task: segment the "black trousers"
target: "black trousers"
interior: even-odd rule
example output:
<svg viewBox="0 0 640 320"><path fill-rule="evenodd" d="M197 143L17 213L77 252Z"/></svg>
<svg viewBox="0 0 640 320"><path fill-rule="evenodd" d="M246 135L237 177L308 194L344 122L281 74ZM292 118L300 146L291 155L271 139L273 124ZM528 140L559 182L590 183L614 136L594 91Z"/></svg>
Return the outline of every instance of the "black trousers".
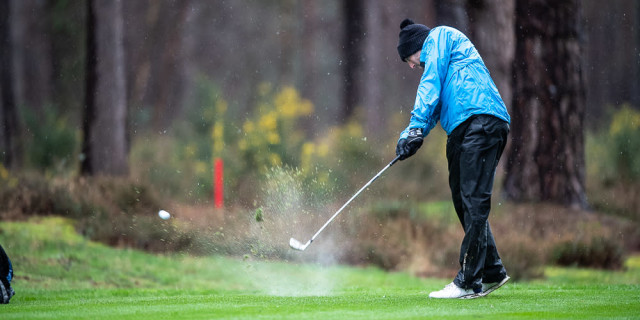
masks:
<svg viewBox="0 0 640 320"><path fill-rule="evenodd" d="M6 253L2 247L1 245L0 248L0 281L2 281L5 286L5 287L9 287L11 281L13 276L13 271L11 263Z"/></svg>
<svg viewBox="0 0 640 320"><path fill-rule="evenodd" d="M472 117L457 127L448 137L446 150L449 169L449 182L455 209L465 233L460 252L460 269L454 281L457 286L466 289L480 289L483 282L488 283L501 281L506 275L506 271L499 256L491 229L488 222L488 218L491 206L491 197L496 168L507 141L509 126L507 122L489 115L481 115Z"/></svg>

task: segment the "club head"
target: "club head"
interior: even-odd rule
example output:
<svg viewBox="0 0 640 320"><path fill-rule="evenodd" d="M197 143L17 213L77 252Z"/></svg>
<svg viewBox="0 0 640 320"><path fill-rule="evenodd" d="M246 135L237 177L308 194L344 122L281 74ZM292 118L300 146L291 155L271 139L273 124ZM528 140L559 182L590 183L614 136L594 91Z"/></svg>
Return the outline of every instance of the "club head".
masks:
<svg viewBox="0 0 640 320"><path fill-rule="evenodd" d="M291 248L296 250L303 251L308 247L311 242L312 241L308 241L308 242L304 244L297 240L293 238L290 238L289 244Z"/></svg>

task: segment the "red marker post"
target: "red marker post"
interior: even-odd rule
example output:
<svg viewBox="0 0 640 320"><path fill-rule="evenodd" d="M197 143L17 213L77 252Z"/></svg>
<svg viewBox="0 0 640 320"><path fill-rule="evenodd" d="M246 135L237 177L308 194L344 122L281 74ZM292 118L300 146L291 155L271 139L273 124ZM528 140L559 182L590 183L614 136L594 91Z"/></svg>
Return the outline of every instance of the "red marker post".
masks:
<svg viewBox="0 0 640 320"><path fill-rule="evenodd" d="M223 185L224 167L223 160L220 158L215 158L214 161L214 205L216 209L221 209L224 205L224 183Z"/></svg>

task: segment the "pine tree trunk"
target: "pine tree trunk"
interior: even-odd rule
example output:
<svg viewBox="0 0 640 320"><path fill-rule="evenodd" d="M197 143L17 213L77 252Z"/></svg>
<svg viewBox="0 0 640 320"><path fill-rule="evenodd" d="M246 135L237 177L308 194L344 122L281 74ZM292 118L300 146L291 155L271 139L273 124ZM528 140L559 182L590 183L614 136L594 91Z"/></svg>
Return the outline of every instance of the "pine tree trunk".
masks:
<svg viewBox="0 0 640 320"><path fill-rule="evenodd" d="M124 65L122 5L121 0L87 0L88 13L87 66L87 85L86 108L84 116L84 130L83 153L85 157L82 163L82 173L86 175L128 175L128 149L126 137L126 94Z"/></svg>
<svg viewBox="0 0 640 320"><path fill-rule="evenodd" d="M581 67L581 44L579 40L580 0L516 0L516 47L514 69L514 93L511 130L512 142L507 158L507 172L504 184L504 190L508 198L515 201L550 201L577 208L586 208L583 123L585 110L583 77Z"/></svg>
<svg viewBox="0 0 640 320"><path fill-rule="evenodd" d="M10 0L0 0L0 102L0 160L5 167L12 168L18 168L21 161L21 150L19 142L20 130L15 97L15 89L13 85L15 79L13 65L11 33L11 22L10 15L13 11L10 9Z"/></svg>
<svg viewBox="0 0 640 320"><path fill-rule="evenodd" d="M344 35L343 53L344 59L343 68L343 72L344 99L342 113L341 122L347 122L353 115L359 101L361 89L361 81L357 78L358 71L361 67L361 56L364 51L364 42L365 22L363 9L364 5L363 0L343 0L344 20Z"/></svg>
<svg viewBox="0 0 640 320"><path fill-rule="evenodd" d="M381 36L382 32L382 0L369 0L364 3L366 7L364 21L365 19L366 31L364 50L366 65L362 66L364 78L357 81L367 84L362 86L362 102L366 115L366 131L368 136L377 136L382 132L381 128L384 128L383 103L383 76L382 69L385 62L381 50L385 44Z"/></svg>
<svg viewBox="0 0 640 320"><path fill-rule="evenodd" d="M467 10L469 18L470 37L483 59L497 87L502 98L510 109L512 99L512 70L515 48L515 32L514 28L515 18L515 0L468 0L467 5Z"/></svg>
<svg viewBox="0 0 640 320"><path fill-rule="evenodd" d="M45 107L52 102L53 84L54 77L53 72L52 45L49 28L53 24L49 22L47 12L47 2L38 0L12 1L15 17L14 44L13 49L15 53L13 62L16 67L15 86L17 105L31 109L37 114L42 112Z"/></svg>

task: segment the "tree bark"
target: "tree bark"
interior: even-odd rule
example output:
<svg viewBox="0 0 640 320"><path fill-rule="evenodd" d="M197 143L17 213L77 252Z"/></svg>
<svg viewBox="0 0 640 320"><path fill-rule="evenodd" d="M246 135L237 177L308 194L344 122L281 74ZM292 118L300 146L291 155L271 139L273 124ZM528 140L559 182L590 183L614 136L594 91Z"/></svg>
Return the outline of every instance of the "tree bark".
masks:
<svg viewBox="0 0 640 320"><path fill-rule="evenodd" d="M585 77L587 112L588 116L587 127L601 129L609 124L604 120L608 115L607 111L613 107L617 109L622 105L629 103L636 108L640 108L640 52L640 1L612 1L608 2L594 1L583 1L583 8L586 39L585 52Z"/></svg>
<svg viewBox="0 0 640 320"><path fill-rule="evenodd" d="M87 72L87 82L86 105L84 116L84 130L83 153L85 157L82 163L81 172L85 175L128 175L128 149L126 137L126 92L124 66L122 4L122 0L91 0L86 2L88 7Z"/></svg>
<svg viewBox="0 0 640 320"><path fill-rule="evenodd" d="M16 100L18 105L32 109L37 114L42 112L45 106L52 103L53 64L52 53L52 45L49 28L51 24L47 12L47 5L46 1L30 0L12 1L14 7L15 27L13 31L15 35L13 49L15 53L13 62L16 67L15 82Z"/></svg>
<svg viewBox="0 0 640 320"><path fill-rule="evenodd" d="M161 31L161 42L153 44L156 50L155 55L154 67L149 80L153 90L148 90L146 99L150 105L154 106L153 119L154 128L159 131L168 128L182 111L183 95L187 81L185 74L185 62L183 51L184 27L189 11L190 1L182 0L172 2L168 5L161 5L160 11L160 17L165 17L173 22L169 24L162 20L156 25L156 32Z"/></svg>
<svg viewBox="0 0 640 320"><path fill-rule="evenodd" d="M0 0L0 97L1 95L0 124L1 128L0 133L0 159L5 167L13 169L18 168L20 164L21 150L19 142L20 128L15 99L14 76L12 53L11 28L10 15L13 12L9 0Z"/></svg>
<svg viewBox="0 0 640 320"><path fill-rule="evenodd" d="M512 68L515 50L515 32L514 28L515 18L515 0L468 0L467 5L467 9L469 20L470 37L481 55L495 83L504 102L510 107L512 95Z"/></svg>
<svg viewBox="0 0 640 320"><path fill-rule="evenodd" d="M436 9L438 25L444 25L454 27L467 35L469 32L469 19L466 6L467 0L436 0Z"/></svg>
<svg viewBox="0 0 640 320"><path fill-rule="evenodd" d="M365 78L358 81L366 83L363 87L362 105L365 109L367 134L375 136L383 132L380 128L384 128L383 103L383 86L382 69L385 63L384 58L381 53L381 48L385 45L381 36L383 32L382 27L382 1L378 0L370 0L365 2L366 4L365 16L366 30L364 50L366 64L363 69Z"/></svg>
<svg viewBox="0 0 640 320"><path fill-rule="evenodd" d="M579 0L516 0L516 47L514 69L514 93L511 130L512 144L507 156L507 171L504 184L504 191L508 199L516 201L550 201L576 208L587 208L585 192L585 171L583 125L585 112L583 76L581 66L581 49L579 24L581 4Z"/></svg>
<svg viewBox="0 0 640 320"><path fill-rule="evenodd" d="M361 0L343 0L344 20L344 28L343 55L344 59L343 64L344 98L341 121L343 123L347 122L353 115L356 108L359 102L361 82L357 77L357 73L362 64L361 61L364 50L364 41L363 41L365 29L364 12L364 2Z"/></svg>
<svg viewBox="0 0 640 320"><path fill-rule="evenodd" d="M43 10L46 14L48 34L51 57L51 69L46 71L51 73L51 102L59 114L63 114L72 124L82 124L82 115L85 101L83 95L86 90L85 85L87 34L86 26L87 22L86 1L75 0L71 1L46 0L46 6Z"/></svg>

